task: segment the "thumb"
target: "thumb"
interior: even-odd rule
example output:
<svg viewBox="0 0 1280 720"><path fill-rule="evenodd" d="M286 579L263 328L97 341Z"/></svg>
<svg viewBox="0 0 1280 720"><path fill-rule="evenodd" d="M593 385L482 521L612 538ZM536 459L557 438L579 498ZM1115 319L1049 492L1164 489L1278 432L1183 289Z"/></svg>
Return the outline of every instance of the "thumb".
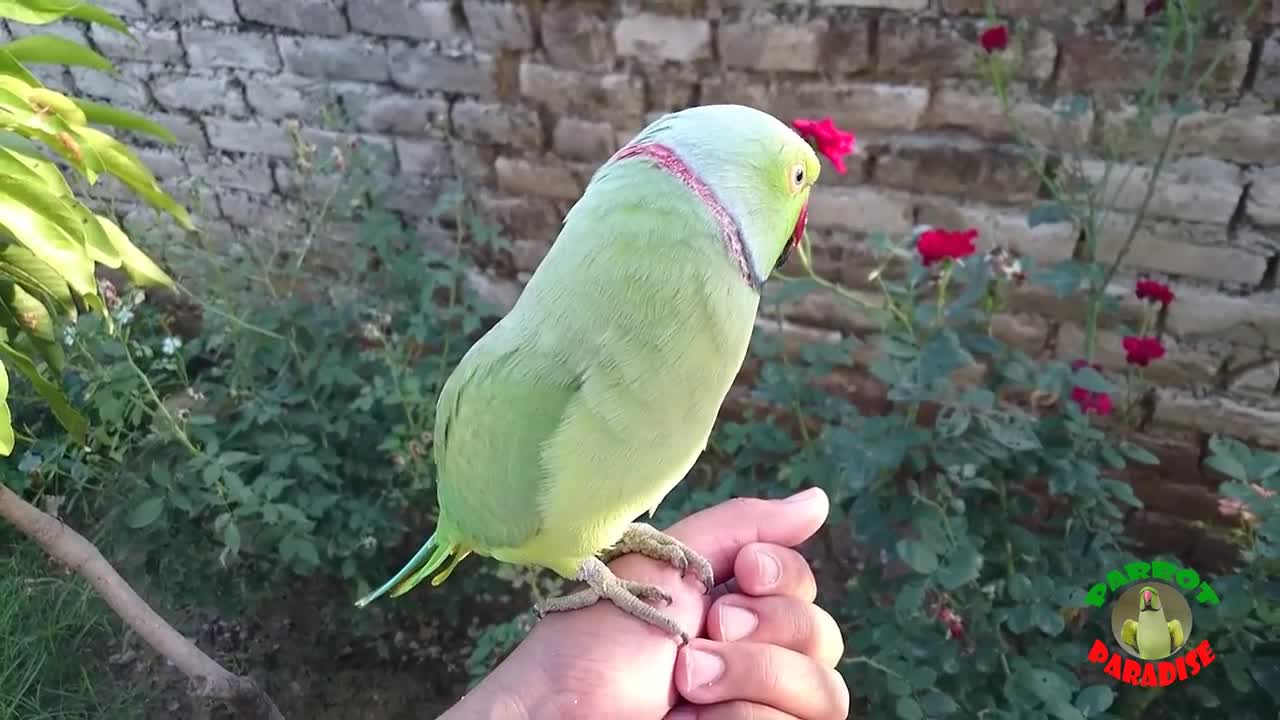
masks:
<svg viewBox="0 0 1280 720"><path fill-rule="evenodd" d="M684 542L710 562L718 584L731 575L734 561L740 550L750 543L761 542L791 547L801 544L815 533L827 518L829 510L829 499L821 488L815 487L783 499L734 498L685 518L664 532Z"/></svg>

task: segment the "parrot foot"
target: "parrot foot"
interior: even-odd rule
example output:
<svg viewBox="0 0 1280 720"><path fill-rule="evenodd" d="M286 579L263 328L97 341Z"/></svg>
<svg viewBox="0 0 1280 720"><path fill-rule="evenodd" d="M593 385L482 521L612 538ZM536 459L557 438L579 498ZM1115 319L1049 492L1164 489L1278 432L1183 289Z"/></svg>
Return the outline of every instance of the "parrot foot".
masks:
<svg viewBox="0 0 1280 720"><path fill-rule="evenodd" d="M607 599L624 612L679 637L681 646L689 641L688 635L674 619L643 601L648 600L659 600L666 604L672 603L672 596L658 586L619 578L599 559L593 557L585 561L579 570L578 579L587 583L589 588L569 595L549 599L535 605L534 611L540 618L550 613L573 611L591 606L603 599Z"/></svg>
<svg viewBox="0 0 1280 720"><path fill-rule="evenodd" d="M603 560L607 563L622 555L634 553L653 559L666 562L679 569L683 578L691 566L708 593L714 585L714 575L710 562L683 543L645 523L631 523L618 543L605 553Z"/></svg>

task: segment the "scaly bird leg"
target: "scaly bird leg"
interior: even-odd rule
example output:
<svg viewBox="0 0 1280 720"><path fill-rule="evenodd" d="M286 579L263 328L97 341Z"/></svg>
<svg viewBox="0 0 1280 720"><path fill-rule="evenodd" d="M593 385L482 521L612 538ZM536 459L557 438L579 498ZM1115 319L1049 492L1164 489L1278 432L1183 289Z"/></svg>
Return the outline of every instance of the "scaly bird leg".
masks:
<svg viewBox="0 0 1280 720"><path fill-rule="evenodd" d="M549 613L570 611L588 607L603 599L607 599L624 612L679 637L681 646L689 641L688 635L675 620L651 605L646 604L643 600L660 600L667 604L672 602L672 597L658 586L618 578L600 559L593 557L583 562L576 577L589 585L587 589L566 596L548 599L534 606L534 611L541 617Z"/></svg>
<svg viewBox="0 0 1280 720"><path fill-rule="evenodd" d="M625 554L636 553L649 558L666 562L680 570L683 578L686 574L691 565L708 593L714 585L714 575L710 562L683 543L645 523L631 523L618 543L603 554L602 560L607 563Z"/></svg>

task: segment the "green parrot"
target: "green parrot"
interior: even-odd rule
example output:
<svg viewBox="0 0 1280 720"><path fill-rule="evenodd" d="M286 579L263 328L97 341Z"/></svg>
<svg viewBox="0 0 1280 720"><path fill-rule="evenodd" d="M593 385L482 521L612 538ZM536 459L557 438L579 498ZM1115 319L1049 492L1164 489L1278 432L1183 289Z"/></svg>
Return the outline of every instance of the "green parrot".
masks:
<svg viewBox="0 0 1280 720"><path fill-rule="evenodd" d="M1184 633L1180 620L1166 620L1158 592L1151 585L1141 588L1138 620L1126 619L1122 625L1121 638L1124 643L1137 651L1141 658L1147 660L1156 660L1166 658L1184 643Z"/></svg>
<svg viewBox="0 0 1280 720"><path fill-rule="evenodd" d="M765 280L799 243L805 230L808 197L822 167L812 147L788 126L765 112L739 105L708 105L667 114L652 122L599 168L565 218L556 241L529 280L512 310L469 349L442 388L437 404L433 456L437 468L439 516L433 535L394 577L356 603L360 608L385 593L398 597L430 575L437 586L471 553L514 564L541 566L588 588L535 605L537 615L587 607L603 599L687 642L688 636L674 619L644 600L672 601L660 587L616 578L605 563L625 553L639 553L694 572L709 592L714 582L710 563L687 546L637 519L646 510L651 517L664 497L680 482L706 447L716 416L745 358Z"/></svg>

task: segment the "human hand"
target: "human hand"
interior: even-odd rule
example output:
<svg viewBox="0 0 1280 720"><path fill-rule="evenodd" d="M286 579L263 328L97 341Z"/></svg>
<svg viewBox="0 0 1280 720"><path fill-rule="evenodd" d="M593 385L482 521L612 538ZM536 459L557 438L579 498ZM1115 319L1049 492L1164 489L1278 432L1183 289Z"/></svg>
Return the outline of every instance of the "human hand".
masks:
<svg viewBox="0 0 1280 720"><path fill-rule="evenodd" d="M622 720L734 720L829 720L848 716L848 689L833 668L843 650L838 627L830 616L812 604L817 585L805 559L791 548L808 539L826 519L829 501L821 490L814 489L783 500L734 499L690 516L665 531L708 558L720 583L709 596L691 576L682 579L672 566L637 555L623 556L609 565L619 577L660 585L672 595L673 603L663 608L696 638L683 648L659 629L626 615L605 600L587 609L545 617L507 659L440 720L542 720L546 718L606 718ZM698 674L709 668L723 667L715 679ZM757 617L754 629L748 621L751 613Z"/></svg>

